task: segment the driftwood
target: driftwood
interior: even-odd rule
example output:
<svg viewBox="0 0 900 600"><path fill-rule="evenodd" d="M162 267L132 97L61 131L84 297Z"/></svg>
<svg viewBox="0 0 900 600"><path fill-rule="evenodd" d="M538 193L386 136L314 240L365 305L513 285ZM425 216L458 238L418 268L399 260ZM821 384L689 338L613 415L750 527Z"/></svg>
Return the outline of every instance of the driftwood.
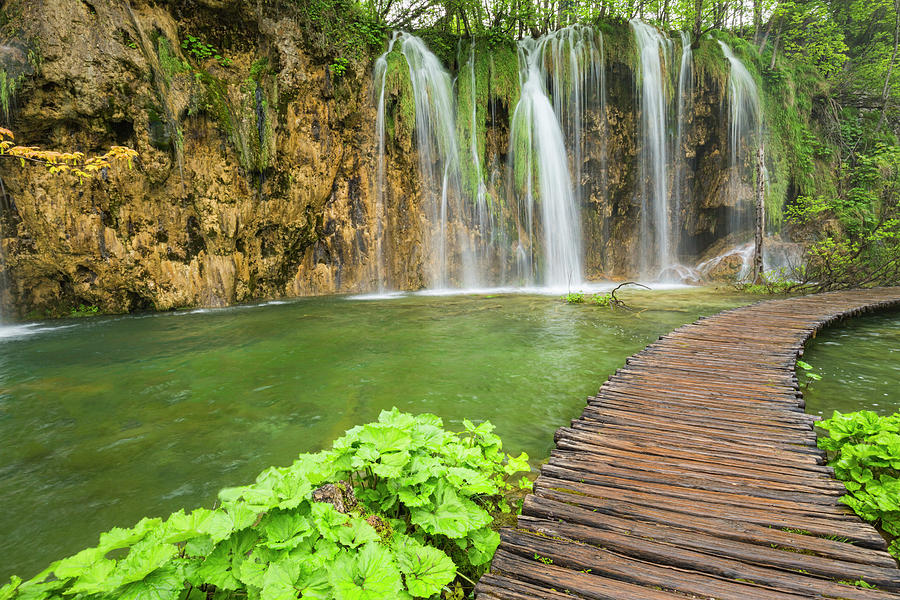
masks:
<svg viewBox="0 0 900 600"><path fill-rule="evenodd" d="M625 286L630 285L634 285L649 290L649 287L639 283L630 281L628 282L624 282L618 285L609 293L610 297L610 306L613 307L633 311L634 309L621 300L616 297L616 291Z"/></svg>

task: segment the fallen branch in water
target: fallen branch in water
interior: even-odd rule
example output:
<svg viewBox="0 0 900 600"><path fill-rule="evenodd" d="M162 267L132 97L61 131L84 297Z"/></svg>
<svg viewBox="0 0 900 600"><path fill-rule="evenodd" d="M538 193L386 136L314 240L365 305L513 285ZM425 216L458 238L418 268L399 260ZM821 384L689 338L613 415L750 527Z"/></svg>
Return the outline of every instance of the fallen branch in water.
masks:
<svg viewBox="0 0 900 600"><path fill-rule="evenodd" d="M610 298L610 306L627 310L633 311L634 309L621 300L616 297L616 291L625 286L630 285L635 285L648 290L652 289L647 286L636 282L624 282L615 287L609 294Z"/></svg>

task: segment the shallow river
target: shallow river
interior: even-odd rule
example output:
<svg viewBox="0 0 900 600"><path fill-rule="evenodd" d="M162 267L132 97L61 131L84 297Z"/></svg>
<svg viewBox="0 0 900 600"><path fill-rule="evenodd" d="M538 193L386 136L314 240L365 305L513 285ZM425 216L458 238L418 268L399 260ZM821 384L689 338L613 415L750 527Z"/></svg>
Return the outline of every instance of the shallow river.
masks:
<svg viewBox="0 0 900 600"><path fill-rule="evenodd" d="M52 561L96 543L98 534L114 526L129 526L144 516L163 516L179 508L210 505L220 487L248 483L268 465L288 465L299 452L320 450L351 426L375 419L381 409L396 406L405 411L437 413L455 430L463 418L493 421L510 452L527 451L535 460L548 456L555 429L579 415L586 399L631 354L681 324L754 299L701 289L619 293L640 312L616 312L597 306L564 304L558 297L516 295L428 297L412 296L382 300L324 298L223 309L61 321L36 326L0 328L0 543L0 582L14 572L28 578Z"/></svg>

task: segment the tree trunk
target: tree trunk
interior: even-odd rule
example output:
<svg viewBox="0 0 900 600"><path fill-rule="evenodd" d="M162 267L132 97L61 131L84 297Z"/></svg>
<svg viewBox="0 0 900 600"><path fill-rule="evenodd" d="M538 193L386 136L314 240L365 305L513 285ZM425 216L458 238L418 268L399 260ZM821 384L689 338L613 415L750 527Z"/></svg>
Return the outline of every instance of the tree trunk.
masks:
<svg viewBox="0 0 900 600"><path fill-rule="evenodd" d="M753 0L753 13L754 35L754 43L758 45L760 37L762 22L762 8L761 4L762 0Z"/></svg>
<svg viewBox="0 0 900 600"><path fill-rule="evenodd" d="M763 244L765 221L765 198L764 163L764 144L761 140L757 153L756 176L757 179L756 192L756 220L755 243L753 265L753 283L760 283L763 279Z"/></svg>
<svg viewBox="0 0 900 600"><path fill-rule="evenodd" d="M781 30L779 29L776 35L775 42L774 40L773 46L772 55L769 67L770 72L775 68L777 53L781 35Z"/></svg>
<svg viewBox="0 0 900 600"><path fill-rule="evenodd" d="M890 83L894 66L898 51L898 44L900 44L900 0L894 0L895 14L895 31L893 52L889 63L888 70L885 80L882 96L882 105L881 114L877 125L874 131L877 135L885 119L886 111L888 107L890 96Z"/></svg>
<svg viewBox="0 0 900 600"><path fill-rule="evenodd" d="M702 33L702 20L703 0L695 0L694 5L695 10L693 31L692 34L693 39L692 48L696 48L699 43L700 37Z"/></svg>

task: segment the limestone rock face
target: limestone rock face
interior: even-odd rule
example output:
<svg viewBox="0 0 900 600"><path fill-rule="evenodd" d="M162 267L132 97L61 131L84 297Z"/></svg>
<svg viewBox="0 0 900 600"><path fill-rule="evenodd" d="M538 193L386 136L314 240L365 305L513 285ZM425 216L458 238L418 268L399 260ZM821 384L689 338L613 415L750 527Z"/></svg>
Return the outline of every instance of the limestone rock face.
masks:
<svg viewBox="0 0 900 600"><path fill-rule="evenodd" d="M418 176L419 163L414 130L397 126L386 141L383 195L376 194L377 163L376 116L371 63L350 65L340 77L331 72L329 59L314 50L296 15L244 0L57 0L53 2L10 0L3 6L10 18L0 29L0 70L23 81L9 123L21 144L98 154L113 145L132 146L139 154L133 169L117 164L96 179L82 182L9 160L0 161L0 250L0 315L64 315L83 303L110 312L225 305L257 299L374 290L382 278L393 289L418 289L428 285L428 217ZM586 276L619 277L632 273L639 249L640 211L638 168L640 114L632 66L626 53L607 62L608 101L605 115L589 111L584 120L585 151L581 193ZM722 234L729 209L725 204L727 137L721 85L698 77L693 120L686 128L685 146L693 148L683 196L695 199L682 207L683 250L697 254ZM507 178L511 106L494 102L486 135L485 180L497 198ZM181 43L196 36L226 58L205 55ZM379 253L379 230L385 233Z"/></svg>
<svg viewBox="0 0 900 600"><path fill-rule="evenodd" d="M158 4L112 0L61 0L54 2L8 1L9 21L0 40L0 68L16 74L32 67L22 58L38 55L39 76L25 80L10 124L21 144L94 153L116 144L132 146L140 154L133 170L117 164L99 179L80 183L6 160L0 167L7 194L2 229L6 283L1 309L4 315L63 314L82 303L113 312L201 305L220 306L251 299L364 290L372 286L372 161L374 112L368 71L348 72L336 82L325 63L316 62L304 51L303 33L289 15L263 14L237 0ZM206 30L204 39L228 44L227 62L190 55L178 42L197 32L198 23L221 21L223 10L233 31L244 32L241 40L228 39Z"/></svg>

